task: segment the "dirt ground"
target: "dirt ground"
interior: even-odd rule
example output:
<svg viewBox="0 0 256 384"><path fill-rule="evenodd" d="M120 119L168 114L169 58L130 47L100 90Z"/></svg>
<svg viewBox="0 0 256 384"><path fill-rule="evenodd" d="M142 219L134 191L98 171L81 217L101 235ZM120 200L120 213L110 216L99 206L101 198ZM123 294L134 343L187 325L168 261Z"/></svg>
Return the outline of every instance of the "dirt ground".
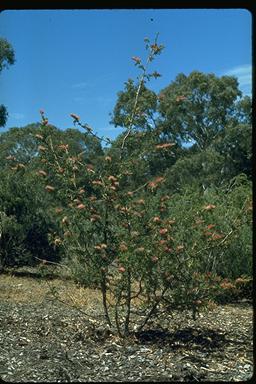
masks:
<svg viewBox="0 0 256 384"><path fill-rule="evenodd" d="M97 313L100 307L100 294L95 290L89 290L58 279L47 280L1 274L0 280L0 377L6 382L132 382L141 381L164 382L247 381L252 377L253 369L253 309L251 304L244 302L213 307L210 311L202 314L197 320L193 320L190 313L174 311L173 316L167 315L169 327L162 329L160 324L136 334L125 340L117 338L114 334L108 333L103 329L94 329L85 316L71 305ZM61 297L67 305L53 299L51 292L53 288L61 292Z"/></svg>

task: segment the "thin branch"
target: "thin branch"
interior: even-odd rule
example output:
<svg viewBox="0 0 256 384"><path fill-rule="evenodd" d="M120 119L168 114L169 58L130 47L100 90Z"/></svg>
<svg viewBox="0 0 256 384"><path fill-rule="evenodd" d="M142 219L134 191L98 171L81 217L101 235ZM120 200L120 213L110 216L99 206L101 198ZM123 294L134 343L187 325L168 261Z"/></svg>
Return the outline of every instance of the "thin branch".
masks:
<svg viewBox="0 0 256 384"><path fill-rule="evenodd" d="M146 65L143 68L143 70L139 83L136 93L134 104L127 132L122 142L121 149L122 152L126 141L128 137L131 133L133 127L134 121L135 116L138 102L139 94L140 96L141 89L144 83L144 80L146 76L147 69L149 65L149 64L152 60L154 55L154 50L152 47L151 50L147 59ZM158 37L159 33L157 33L154 44L158 43L157 42ZM121 159L122 157L123 151L122 153L121 151Z"/></svg>
<svg viewBox="0 0 256 384"><path fill-rule="evenodd" d="M143 329L146 324L155 312L165 293L168 288L166 286L162 292L160 296L155 300L154 304L146 316L146 317L141 325L139 326L138 331L139 332Z"/></svg>
<svg viewBox="0 0 256 384"><path fill-rule="evenodd" d="M104 315L100 315L94 316L91 314L89 314L82 310L80 308L73 304L67 303L66 301L59 298L54 290L54 288L50 285L49 281L46 281L47 284L51 292L51 293L57 301L67 306L76 310L85 316L89 318L89 324L90 323L92 323L95 327L94 321L93 323L90 319L94 319L99 321L98 317L105 317ZM69 298L73 299L69 296L68 294Z"/></svg>
<svg viewBox="0 0 256 384"><path fill-rule="evenodd" d="M34 256L34 258L44 263L45 264L51 264L59 266L65 268L69 270L72 270L67 266L65 265L60 263L54 262L39 258L39 257Z"/></svg>

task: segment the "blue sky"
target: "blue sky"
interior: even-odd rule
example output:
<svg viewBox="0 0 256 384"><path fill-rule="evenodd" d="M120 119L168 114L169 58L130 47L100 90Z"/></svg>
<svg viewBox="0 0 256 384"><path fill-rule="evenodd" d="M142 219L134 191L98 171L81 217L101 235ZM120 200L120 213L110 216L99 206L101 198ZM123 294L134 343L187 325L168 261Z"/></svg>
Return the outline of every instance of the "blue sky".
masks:
<svg viewBox="0 0 256 384"><path fill-rule="evenodd" d="M151 81L149 87L157 92L171 83L179 73L188 74L194 70L221 75L232 75L238 77L240 88L245 94L251 94L252 40L251 42L252 19L251 14L245 9L151 9L145 10L13 10L5 11L0 14L0 36L6 38L12 45L15 51L16 61L14 65L0 74L0 103L8 106L9 118L5 129L24 126L40 120L39 109L44 109L50 122L61 129L72 127L72 120L68 114L74 113L80 116L82 121L92 126L98 134L114 138L121 130L109 124L110 118L109 113L112 112L117 99L117 92L123 89L124 83L128 78L136 78L138 73L130 57L137 56L145 59L144 38L148 36L151 40L159 31L159 43L164 44L165 48L161 55L152 63L152 70L156 70L162 74L161 78Z"/></svg>

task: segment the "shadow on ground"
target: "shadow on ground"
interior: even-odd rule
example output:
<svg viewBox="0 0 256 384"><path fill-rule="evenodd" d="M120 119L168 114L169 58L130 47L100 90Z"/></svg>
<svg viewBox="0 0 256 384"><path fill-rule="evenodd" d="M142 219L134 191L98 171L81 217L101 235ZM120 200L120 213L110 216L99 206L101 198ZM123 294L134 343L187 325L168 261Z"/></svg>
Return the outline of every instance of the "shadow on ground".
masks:
<svg viewBox="0 0 256 384"><path fill-rule="evenodd" d="M147 330L135 333L136 337L140 343L160 344L164 344L168 343L172 349L177 349L187 347L193 347L199 349L207 350L212 349L219 349L224 347L228 342L223 332L217 331L210 329L196 329L189 327L173 332L161 330Z"/></svg>

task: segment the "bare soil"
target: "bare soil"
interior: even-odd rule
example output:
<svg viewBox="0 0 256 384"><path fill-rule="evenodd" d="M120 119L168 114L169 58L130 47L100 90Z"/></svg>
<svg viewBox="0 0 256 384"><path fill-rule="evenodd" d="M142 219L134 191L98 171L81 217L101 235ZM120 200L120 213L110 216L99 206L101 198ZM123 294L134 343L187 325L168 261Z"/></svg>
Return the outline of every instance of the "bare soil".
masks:
<svg viewBox="0 0 256 384"><path fill-rule="evenodd" d="M69 305L73 305L95 314L100 313L100 296L98 292L80 287L69 281L64 282L59 279L46 280L32 277L7 275L1 274L0 279L0 377L6 382L131 382L141 381L162 382L248 381L252 376L253 370L253 308L249 302L215 306L208 312L202 314L197 320L193 320L190 312L174 311L172 315L166 314L164 321L168 321L168 328L159 323L124 340L102 328L93 327L84 314ZM67 305L53 299L51 292L53 287L59 291L63 300Z"/></svg>

